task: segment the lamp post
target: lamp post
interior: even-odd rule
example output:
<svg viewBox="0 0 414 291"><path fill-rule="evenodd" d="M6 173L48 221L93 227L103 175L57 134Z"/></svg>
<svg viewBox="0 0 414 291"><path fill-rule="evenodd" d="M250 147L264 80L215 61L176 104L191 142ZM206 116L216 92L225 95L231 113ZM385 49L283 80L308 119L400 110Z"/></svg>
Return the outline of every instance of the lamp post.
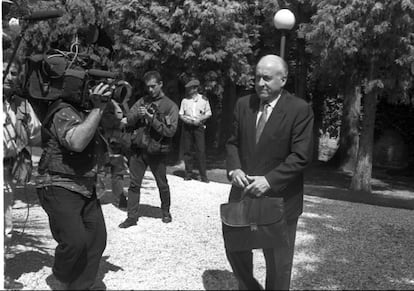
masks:
<svg viewBox="0 0 414 291"><path fill-rule="evenodd" d="M295 17L293 13L288 9L281 9L275 13L274 19L273 19L276 29L280 30L282 35L281 34L280 53L280 58L284 58L285 53L285 49L286 37L285 32L292 29L295 24Z"/></svg>

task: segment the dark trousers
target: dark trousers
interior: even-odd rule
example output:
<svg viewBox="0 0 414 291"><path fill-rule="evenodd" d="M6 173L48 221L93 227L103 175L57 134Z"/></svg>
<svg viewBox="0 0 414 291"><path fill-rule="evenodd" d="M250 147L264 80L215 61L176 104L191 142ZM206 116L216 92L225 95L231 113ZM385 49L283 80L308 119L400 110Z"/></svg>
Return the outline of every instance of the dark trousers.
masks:
<svg viewBox="0 0 414 291"><path fill-rule="evenodd" d="M166 175L166 166L165 162L166 158L165 154L151 155L138 149L138 152L132 154L129 160L130 180L130 185L128 191L128 204L127 202L128 217L137 220L139 216L140 191L144 175L148 165L155 178L159 191L161 203L161 209L164 211L169 211L170 207L170 191Z"/></svg>
<svg viewBox="0 0 414 291"><path fill-rule="evenodd" d="M263 249L266 265L266 290L289 290L293 258L297 224L297 218L296 220L288 222L288 229L289 247L288 251L275 248L271 249ZM231 252L226 251L226 254L234 274L238 281L240 290L262 290L263 288L253 276L253 255L252 251Z"/></svg>
<svg viewBox="0 0 414 291"><path fill-rule="evenodd" d="M125 160L125 156L121 154L118 154L110 156L111 174L111 186L113 195L118 199L123 195L124 191L124 175L127 174L127 166Z"/></svg>
<svg viewBox="0 0 414 291"><path fill-rule="evenodd" d="M204 127L200 126L196 126L184 124L182 130L182 149L183 157L185 164L185 169L187 176L191 173L193 168L192 165L192 160L193 156L192 151L193 144L195 149L195 154L199 167L200 176L206 178L206 168L205 145L205 131Z"/></svg>
<svg viewBox="0 0 414 291"><path fill-rule="evenodd" d="M85 197L78 193L70 191L64 188L52 186L50 187L40 188L37 192L41 205L48 215L51 232L58 244L55 250L55 255L53 269L54 275L61 281L68 284L68 290L87 290L91 288L95 282L96 277L99 267L100 260L106 246L107 233L101 206L95 194L90 198Z"/></svg>

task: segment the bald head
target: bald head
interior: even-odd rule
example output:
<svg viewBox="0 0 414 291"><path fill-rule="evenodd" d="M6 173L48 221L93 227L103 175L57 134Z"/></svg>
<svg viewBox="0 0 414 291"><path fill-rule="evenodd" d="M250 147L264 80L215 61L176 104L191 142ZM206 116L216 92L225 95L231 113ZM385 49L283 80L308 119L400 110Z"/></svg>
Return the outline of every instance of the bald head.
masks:
<svg viewBox="0 0 414 291"><path fill-rule="evenodd" d="M288 72L288 67L285 61L280 57L276 55L266 55L260 59L257 65L256 70L256 75L255 86L256 92L259 98L264 101L269 102L273 100L278 97L283 87L286 83Z"/></svg>
<svg viewBox="0 0 414 291"><path fill-rule="evenodd" d="M257 67L262 66L266 66L275 68L277 71L285 75L286 78L288 74L288 68L287 64L284 60L284 59L276 55L265 55L267 56L263 56L259 61L257 65Z"/></svg>

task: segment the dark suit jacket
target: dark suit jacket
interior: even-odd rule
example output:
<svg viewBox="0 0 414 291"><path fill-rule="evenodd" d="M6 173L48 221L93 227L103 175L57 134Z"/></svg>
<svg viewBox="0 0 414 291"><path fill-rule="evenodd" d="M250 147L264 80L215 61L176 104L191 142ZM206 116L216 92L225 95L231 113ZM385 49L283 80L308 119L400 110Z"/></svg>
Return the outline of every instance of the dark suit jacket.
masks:
<svg viewBox="0 0 414 291"><path fill-rule="evenodd" d="M247 175L265 176L272 189L264 195L284 198L287 220L297 219L303 210L303 171L309 165L312 156L313 136L313 110L307 102L283 90L280 98L268 119L257 146L255 140L257 114L260 104L260 100L255 94L242 97L237 101L234 112L233 126L231 135L226 144L227 154L227 173L236 169L242 169ZM229 201L238 201L241 197L242 189L233 185L230 194Z"/></svg>

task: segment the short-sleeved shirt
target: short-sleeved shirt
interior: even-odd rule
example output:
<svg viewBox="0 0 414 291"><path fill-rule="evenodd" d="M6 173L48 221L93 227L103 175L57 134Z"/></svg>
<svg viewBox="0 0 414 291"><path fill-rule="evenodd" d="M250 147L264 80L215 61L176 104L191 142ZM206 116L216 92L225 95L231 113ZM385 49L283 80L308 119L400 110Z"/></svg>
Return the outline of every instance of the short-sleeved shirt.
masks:
<svg viewBox="0 0 414 291"><path fill-rule="evenodd" d="M66 137L68 131L81 123L82 123L82 116L81 116L71 108L67 107L60 110L55 113L52 124L51 129L51 133L58 138L59 143L65 147L69 147Z"/></svg>
<svg viewBox="0 0 414 291"><path fill-rule="evenodd" d="M87 158L93 159L95 165L90 174L86 177L73 176L56 173L47 173L43 175L39 175L37 178L37 187L56 186L62 187L81 194L87 197L91 197L96 183L96 174L98 170L98 162L103 154L104 148L101 141L100 142L95 138L90 141L95 143L94 147L96 149L93 154L88 155ZM85 118L82 113L75 112L72 108L66 107L56 112L51 123L50 131L57 140L59 144L65 148L69 147L66 137L69 130L83 122L84 118Z"/></svg>
<svg viewBox="0 0 414 291"><path fill-rule="evenodd" d="M3 115L1 116L3 123L3 157L6 158L16 157L25 147L36 144L40 141L41 124L36 115L32 107L28 101L14 95L10 100L6 99L3 102Z"/></svg>
<svg viewBox="0 0 414 291"><path fill-rule="evenodd" d="M187 116L191 118L198 118L204 115L211 115L211 110L210 105L208 99L200 94L197 94L197 96L193 98L184 98L181 102L180 111L179 109L179 114L183 116Z"/></svg>

